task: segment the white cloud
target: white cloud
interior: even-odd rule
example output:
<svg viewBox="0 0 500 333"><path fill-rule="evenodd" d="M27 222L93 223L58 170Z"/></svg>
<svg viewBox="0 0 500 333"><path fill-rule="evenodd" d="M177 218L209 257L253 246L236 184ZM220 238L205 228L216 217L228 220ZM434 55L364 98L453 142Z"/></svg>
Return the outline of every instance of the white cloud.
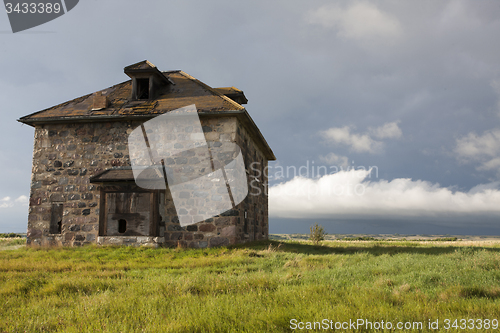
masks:
<svg viewBox="0 0 500 333"><path fill-rule="evenodd" d="M456 146L454 150L458 159L464 162L479 162L477 169L485 171L499 169L500 167L500 128L495 129L484 132L481 136L475 133L470 133L463 137L456 140Z"/></svg>
<svg viewBox="0 0 500 333"><path fill-rule="evenodd" d="M16 203L19 203L23 205L27 205L29 201L29 198L27 196L23 195L20 196L16 199L15 200Z"/></svg>
<svg viewBox="0 0 500 333"><path fill-rule="evenodd" d="M379 139L392 138L399 138L402 136L402 132L398 125L398 122L391 122L383 125L377 128L369 130L373 135L374 136Z"/></svg>
<svg viewBox="0 0 500 333"><path fill-rule="evenodd" d="M270 216L285 218L312 218L411 217L445 216L461 214L491 214L500 216L500 192L499 183L495 183L477 186L468 192L455 191L425 181L402 178L390 181L382 180L373 182L369 180L370 170L343 171L316 179L297 177L287 182L276 185L269 189L269 202Z"/></svg>
<svg viewBox="0 0 500 333"><path fill-rule="evenodd" d="M498 182L494 182L486 184L480 184L472 188L471 189L468 193L472 194L479 193L483 192L487 190L495 190L500 188L500 181L496 181Z"/></svg>
<svg viewBox="0 0 500 333"><path fill-rule="evenodd" d="M331 152L326 155L322 156L319 157L321 161L322 161L331 165L336 165L345 168L347 168L349 160L348 157L344 156L340 156L335 154Z"/></svg>
<svg viewBox="0 0 500 333"><path fill-rule="evenodd" d="M398 122L390 122L376 128L370 128L368 132L360 134L352 133L352 129L350 126L346 126L338 128L333 128L320 132L320 135L329 142L336 144L340 144L347 145L356 152L366 152L375 153L381 150L384 144L380 141L375 140L370 136L373 136L379 139L398 138L402 137L402 132L398 125Z"/></svg>
<svg viewBox="0 0 500 333"><path fill-rule="evenodd" d="M327 5L309 12L306 16L306 22L310 24L315 24L323 26L325 28L333 28L337 30L339 36L356 40L366 40L374 38L391 38L398 37L401 33L401 26L398 20L392 16L378 9L375 5L369 3L361 2L352 5L346 8L342 8L336 5Z"/></svg>
<svg viewBox="0 0 500 333"><path fill-rule="evenodd" d="M12 207L13 205L13 204L10 197L9 198L8 196L1 199L0 200L0 208L5 208Z"/></svg>
<svg viewBox="0 0 500 333"><path fill-rule="evenodd" d="M377 149L378 149L379 143L373 140L369 135L365 134L357 134L351 133L351 128L347 126L340 128L331 128L325 131L321 132L321 134L324 138L333 143L339 144L343 144L351 147L354 151L359 152L372 152Z"/></svg>
<svg viewBox="0 0 500 333"><path fill-rule="evenodd" d="M12 199L11 197L7 196L1 199L0 200L0 209L3 208L11 208L15 206L27 206L29 201L28 197L24 195L22 195L17 198L13 200Z"/></svg>

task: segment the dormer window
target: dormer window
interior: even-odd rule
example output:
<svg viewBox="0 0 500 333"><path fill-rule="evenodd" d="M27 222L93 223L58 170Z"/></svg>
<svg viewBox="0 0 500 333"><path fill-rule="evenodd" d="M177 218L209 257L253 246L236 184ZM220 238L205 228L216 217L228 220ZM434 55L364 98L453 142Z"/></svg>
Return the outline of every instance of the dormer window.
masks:
<svg viewBox="0 0 500 333"><path fill-rule="evenodd" d="M149 82L149 78L143 78L139 79L138 77L136 84L136 95L138 100L148 100L150 97L150 92L149 90L150 86Z"/></svg>
<svg viewBox="0 0 500 333"><path fill-rule="evenodd" d="M162 88L165 86L173 83L151 63L146 60L141 62L125 67L124 72L132 79L131 100L148 100L156 98Z"/></svg>

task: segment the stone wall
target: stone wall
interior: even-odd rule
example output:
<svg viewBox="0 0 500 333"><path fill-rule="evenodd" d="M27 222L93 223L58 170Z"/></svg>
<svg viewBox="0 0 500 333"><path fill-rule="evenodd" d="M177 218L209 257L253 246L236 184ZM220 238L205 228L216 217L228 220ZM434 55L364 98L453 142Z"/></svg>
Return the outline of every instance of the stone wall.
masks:
<svg viewBox="0 0 500 333"><path fill-rule="evenodd" d="M247 130L233 117L203 118L201 120L206 140L220 142L236 142L241 149L245 163L249 185L253 183L253 187L249 186L248 196L239 204L220 215L192 225L181 227L179 221L170 192L166 192L165 199L161 201L165 208L160 210L160 214L164 214L162 219L165 223L165 241L168 246L202 247L227 245L268 238L268 209L267 191L264 187L267 183L267 178L262 172L259 176L260 183L255 182L254 177L257 173L253 171L250 165L253 161L258 163L253 168L262 169L267 166L267 161L261 151L257 148ZM214 193L212 188L198 188L191 192L186 191L186 200L205 200L205 198L211 198L215 205L219 199L218 193ZM248 225L246 233L244 229L245 219ZM188 214L197 214L197 212L184 212Z"/></svg>
<svg viewBox="0 0 500 333"><path fill-rule="evenodd" d="M99 211L100 191L99 184L90 184L90 177L111 167L129 165L127 145L127 134L140 123L126 122L108 122L106 123L86 123L52 124L36 126L35 131L28 228L27 243L35 245L53 245L78 246L96 242L99 228ZM60 234L49 233L53 207L59 204L63 206L61 230Z"/></svg>
<svg viewBox="0 0 500 333"><path fill-rule="evenodd" d="M98 238L102 244L110 243L115 244L123 240L123 244L163 243L170 246L179 246L202 247L234 244L257 239L266 239L268 235L267 194L264 190L267 179L264 174L258 175L257 170L262 170L268 165L262 153L256 146L245 128L241 127L235 117L201 117L203 129L207 141L236 142L241 148L245 162L250 186L247 198L241 203L223 214L189 226L181 227L169 190L160 193L158 231L156 237L141 236L140 241L118 236L108 237L99 237L100 191L102 184L90 183L90 177L110 168L131 165L127 146L128 136L141 122L136 121L50 124L35 127L35 133L31 190L28 223L28 244L48 246L78 246L97 242ZM210 195L211 200L217 201L218 195L209 192L199 191L191 194L194 200L196 195L203 197ZM61 214L59 230L57 230L58 214ZM251 166L251 162L258 162L258 165Z"/></svg>
<svg viewBox="0 0 500 333"><path fill-rule="evenodd" d="M240 223L237 226L237 231L240 236L239 242L268 239L269 226L268 223L268 186L267 170L268 162L261 150L256 145L246 128L239 126L236 133L236 143L242 148L248 176L249 192L248 197L237 207L241 213ZM245 234L245 222L247 231ZM247 212L245 220L245 211Z"/></svg>

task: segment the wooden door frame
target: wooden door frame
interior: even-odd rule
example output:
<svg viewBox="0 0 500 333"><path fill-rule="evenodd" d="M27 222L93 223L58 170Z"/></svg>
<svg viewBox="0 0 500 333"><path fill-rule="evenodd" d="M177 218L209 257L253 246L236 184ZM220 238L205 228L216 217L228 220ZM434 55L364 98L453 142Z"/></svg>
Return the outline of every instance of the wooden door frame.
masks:
<svg viewBox="0 0 500 333"><path fill-rule="evenodd" d="M107 236L107 217L106 194L109 193L150 193L150 210L149 237L158 237L159 217L159 190L149 190L141 188L134 184L126 183L102 183L100 190L99 217L99 236ZM126 236L112 236L115 237L128 237Z"/></svg>

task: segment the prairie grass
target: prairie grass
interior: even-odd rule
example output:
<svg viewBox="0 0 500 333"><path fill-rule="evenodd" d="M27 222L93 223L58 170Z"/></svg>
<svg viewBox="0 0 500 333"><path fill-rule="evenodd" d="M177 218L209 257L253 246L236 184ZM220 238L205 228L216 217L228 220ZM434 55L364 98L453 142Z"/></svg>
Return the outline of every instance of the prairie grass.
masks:
<svg viewBox="0 0 500 333"><path fill-rule="evenodd" d="M416 322L466 318L500 319L500 246L496 243L480 246L461 246L461 242L327 241L316 247L308 242L278 242L271 241L227 248L199 249L159 249L124 247L95 247L46 249L24 248L0 252L0 332L290 332L290 319L313 322L322 320L347 321L361 318L373 321ZM362 327L355 332L370 332ZM447 331L442 327L431 332Z"/></svg>

